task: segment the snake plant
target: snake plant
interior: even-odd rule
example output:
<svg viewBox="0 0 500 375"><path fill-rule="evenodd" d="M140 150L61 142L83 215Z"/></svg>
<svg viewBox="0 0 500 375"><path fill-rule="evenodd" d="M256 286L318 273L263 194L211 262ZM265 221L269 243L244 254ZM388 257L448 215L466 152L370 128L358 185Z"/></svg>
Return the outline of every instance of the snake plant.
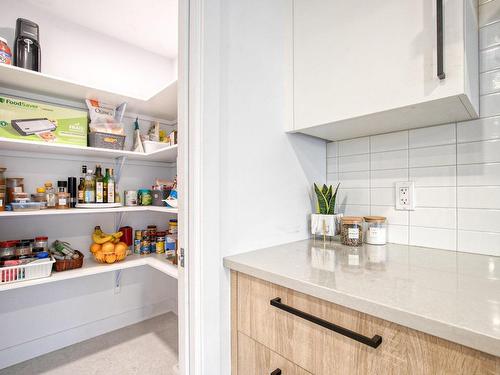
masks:
<svg viewBox="0 0 500 375"><path fill-rule="evenodd" d="M328 186L324 183L321 190L315 182L314 184L314 188L317 198L316 210L318 214L322 214L331 215L335 214L335 206L336 198L340 182L333 193L333 185Z"/></svg>

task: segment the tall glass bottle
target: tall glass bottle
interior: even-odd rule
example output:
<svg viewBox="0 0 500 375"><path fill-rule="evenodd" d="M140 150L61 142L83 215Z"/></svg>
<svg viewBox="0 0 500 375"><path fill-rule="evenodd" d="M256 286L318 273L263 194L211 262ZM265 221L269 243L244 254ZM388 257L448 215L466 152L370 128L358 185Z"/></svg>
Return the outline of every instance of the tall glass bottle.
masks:
<svg viewBox="0 0 500 375"><path fill-rule="evenodd" d="M84 195L84 199L85 203L95 203L95 179L93 175L93 171L88 169L85 178L84 187L85 185Z"/></svg>
<svg viewBox="0 0 500 375"><path fill-rule="evenodd" d="M95 181L96 197L96 203L105 203L106 201L105 197L104 196L104 178L103 178L101 166L99 164L97 165L96 166Z"/></svg>
<svg viewBox="0 0 500 375"><path fill-rule="evenodd" d="M84 177L81 177L80 180L78 187L78 203L80 204L85 203L84 197L85 185L84 183L85 179Z"/></svg>
<svg viewBox="0 0 500 375"><path fill-rule="evenodd" d="M45 183L46 196L47 202L47 208L56 208L56 193L54 188L51 182L49 181Z"/></svg>
<svg viewBox="0 0 500 375"><path fill-rule="evenodd" d="M106 175L104 179L104 183L106 191L107 201L107 203L115 203L115 182L113 174L113 170L111 167L110 169L106 169Z"/></svg>

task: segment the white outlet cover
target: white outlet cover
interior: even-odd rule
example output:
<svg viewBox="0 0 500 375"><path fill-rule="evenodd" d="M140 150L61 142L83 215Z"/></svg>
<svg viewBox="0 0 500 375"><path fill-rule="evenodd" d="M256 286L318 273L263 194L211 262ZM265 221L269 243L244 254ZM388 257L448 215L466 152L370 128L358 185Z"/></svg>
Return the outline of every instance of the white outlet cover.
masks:
<svg viewBox="0 0 500 375"><path fill-rule="evenodd" d="M404 210L408 211L411 210L415 210L415 195L414 182L410 181L403 182L396 182L395 186L395 190L396 210Z"/></svg>

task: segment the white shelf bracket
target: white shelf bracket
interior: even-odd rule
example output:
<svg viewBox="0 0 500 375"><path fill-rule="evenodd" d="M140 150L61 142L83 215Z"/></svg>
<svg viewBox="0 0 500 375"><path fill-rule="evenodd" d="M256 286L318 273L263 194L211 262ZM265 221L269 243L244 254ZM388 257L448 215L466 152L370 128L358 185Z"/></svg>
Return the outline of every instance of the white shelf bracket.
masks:
<svg viewBox="0 0 500 375"><path fill-rule="evenodd" d="M117 212L115 216L115 232L119 230L120 226L121 228L123 224L123 220L126 214L125 212Z"/></svg>
<svg viewBox="0 0 500 375"><path fill-rule="evenodd" d="M118 270L116 271L115 272L115 277L114 290L115 294L119 294L121 290L121 282L122 270Z"/></svg>

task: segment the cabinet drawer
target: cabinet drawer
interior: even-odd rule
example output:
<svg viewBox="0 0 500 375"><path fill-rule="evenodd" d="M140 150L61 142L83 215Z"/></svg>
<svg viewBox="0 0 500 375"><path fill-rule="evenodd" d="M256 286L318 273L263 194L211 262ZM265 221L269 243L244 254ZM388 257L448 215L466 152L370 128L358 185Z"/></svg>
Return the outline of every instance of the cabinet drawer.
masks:
<svg viewBox="0 0 500 375"><path fill-rule="evenodd" d="M313 374L496 374L497 358L387 321L254 278L239 272L236 285L238 297L237 320L238 331L248 336ZM281 297L281 303L303 312L370 338L376 335L382 336L382 342L378 347L374 348L293 314L271 305L270 300Z"/></svg>
<svg viewBox="0 0 500 375"><path fill-rule="evenodd" d="M310 375L310 373L306 371L250 338L242 333L238 333L238 375L275 375L279 374L284 375Z"/></svg>

